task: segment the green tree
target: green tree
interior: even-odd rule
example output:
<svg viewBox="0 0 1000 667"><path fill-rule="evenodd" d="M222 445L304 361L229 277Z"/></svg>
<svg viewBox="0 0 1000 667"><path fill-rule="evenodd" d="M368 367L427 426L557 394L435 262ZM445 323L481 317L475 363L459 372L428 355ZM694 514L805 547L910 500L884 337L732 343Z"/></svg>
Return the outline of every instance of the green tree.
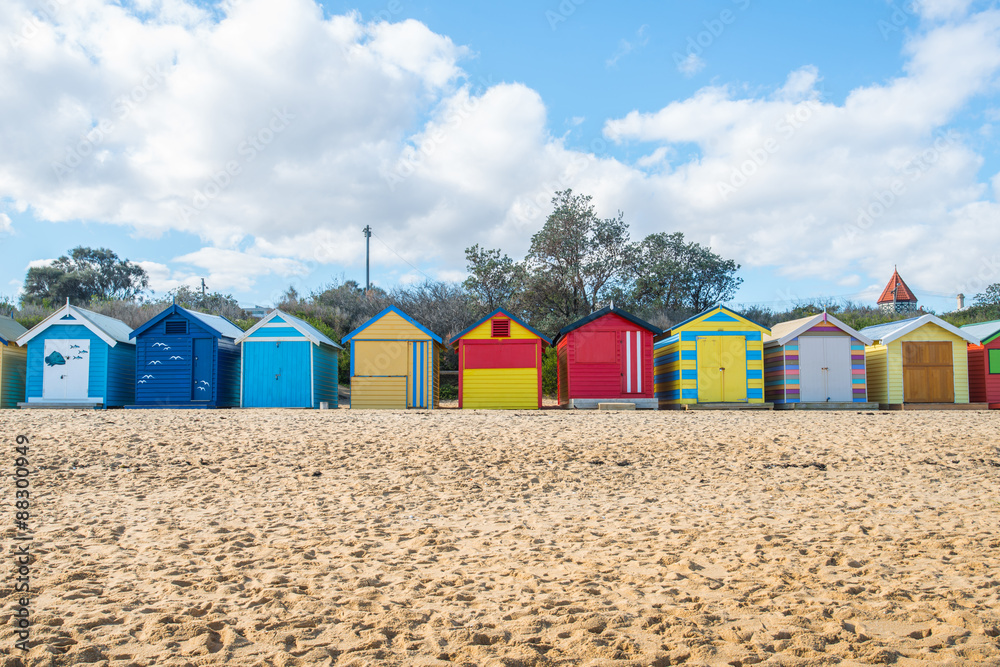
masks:
<svg viewBox="0 0 1000 667"><path fill-rule="evenodd" d="M993 306L1000 305L1000 283L995 283L990 285L982 292L974 296L973 302L974 306Z"/></svg>
<svg viewBox="0 0 1000 667"><path fill-rule="evenodd" d="M484 249L477 244L465 250L469 276L462 285L480 305L480 311L484 315L498 308L511 308L515 299L523 288L525 276L524 266L496 249Z"/></svg>
<svg viewBox="0 0 1000 667"><path fill-rule="evenodd" d="M625 296L632 307L642 310L690 311L699 312L711 306L731 300L743 281L736 274L740 267L735 261L724 259L710 249L694 242L686 242L682 232L650 234L634 248L630 269L632 281L630 292Z"/></svg>
<svg viewBox="0 0 1000 667"><path fill-rule="evenodd" d="M247 317L244 310L232 295L213 292L202 294L201 290L191 288L185 284L168 292L166 302L172 302L182 307L206 313L225 317L235 323Z"/></svg>
<svg viewBox="0 0 1000 667"><path fill-rule="evenodd" d="M622 212L615 218L601 219L596 215L590 195L577 195L569 189L556 192L552 200L554 208L540 231L533 235L526 263L527 276L525 294L525 310L534 324L543 330L553 333L563 324L589 314L611 293L615 284L623 278L632 247Z"/></svg>
<svg viewBox="0 0 1000 667"><path fill-rule="evenodd" d="M142 267L127 260L120 259L116 253L106 248L94 249L82 246L72 249L68 255L64 255L48 266L30 268L26 274L22 299L22 303L60 302L68 298L79 303L86 303L95 298L105 300L132 300L148 287L148 275Z"/></svg>

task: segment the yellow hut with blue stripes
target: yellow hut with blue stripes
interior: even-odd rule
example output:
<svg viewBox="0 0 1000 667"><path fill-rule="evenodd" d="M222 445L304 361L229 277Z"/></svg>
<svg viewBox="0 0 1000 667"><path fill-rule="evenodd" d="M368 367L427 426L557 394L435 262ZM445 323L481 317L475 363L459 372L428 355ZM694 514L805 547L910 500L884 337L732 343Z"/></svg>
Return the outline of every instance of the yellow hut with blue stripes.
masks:
<svg viewBox="0 0 1000 667"><path fill-rule="evenodd" d="M422 408L433 409L439 407L440 383L440 353L443 348L443 339L395 306L390 306L343 338L341 343L350 345L351 375L350 408L355 409L393 409Z"/></svg>
<svg viewBox="0 0 1000 667"><path fill-rule="evenodd" d="M654 390L660 409L679 409L688 406L748 406L771 407L764 399L763 337L771 331L723 306L716 306L676 325L660 336L654 346Z"/></svg>

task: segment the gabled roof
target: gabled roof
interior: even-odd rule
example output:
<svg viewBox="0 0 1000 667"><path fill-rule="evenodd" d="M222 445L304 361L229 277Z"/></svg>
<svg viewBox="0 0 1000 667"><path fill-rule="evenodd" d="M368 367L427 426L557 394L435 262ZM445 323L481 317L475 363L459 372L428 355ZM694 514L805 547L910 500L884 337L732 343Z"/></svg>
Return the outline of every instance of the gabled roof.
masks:
<svg viewBox="0 0 1000 667"><path fill-rule="evenodd" d="M429 336L435 341L439 343L443 343L442 338L412 318L394 305L390 305L379 313L351 332L342 338L341 342L344 344L390 312L396 314L421 331Z"/></svg>
<svg viewBox="0 0 1000 667"><path fill-rule="evenodd" d="M764 338L764 346L784 345L810 329L814 327L825 323L836 327L866 345L872 345L872 339L847 325L832 315L824 312L815 315L776 324L771 328L771 334Z"/></svg>
<svg viewBox="0 0 1000 667"><path fill-rule="evenodd" d="M710 313L716 311L720 314L728 315L729 317L738 319L754 325L768 332L771 330L769 328L741 315L722 305L719 305L705 310L698 314L682 322L672 326L666 333L671 333L675 330L685 326L690 323Z"/></svg>
<svg viewBox="0 0 1000 667"><path fill-rule="evenodd" d="M452 337L449 341L449 345L455 345L458 340L485 322L499 314L503 314L529 331L540 338L546 344L551 345L552 340L503 308L498 308L461 332Z"/></svg>
<svg viewBox="0 0 1000 667"><path fill-rule="evenodd" d="M983 345L991 342L1000 335L1000 320L964 325L960 328L970 334L980 339Z"/></svg>
<svg viewBox="0 0 1000 667"><path fill-rule="evenodd" d="M71 318L78 324L87 328L113 348L118 343L132 344L129 338L130 327L122 321L74 306L67 304L17 339L18 345L24 345L50 327L56 324L65 318Z"/></svg>
<svg viewBox="0 0 1000 667"><path fill-rule="evenodd" d="M557 344L563 337L572 331L609 314L615 314L649 331L655 335L659 335L663 332L660 328L650 324L631 314L625 311L612 306L607 306L594 312L559 330L552 342L553 345Z"/></svg>
<svg viewBox="0 0 1000 667"><path fill-rule="evenodd" d="M316 345L325 344L338 349L342 349L340 345L336 344L333 340L308 323L298 318L277 309L274 309L256 324L235 340L237 344L241 343L249 338L254 333L261 328L272 321L276 317L280 317L283 322L296 330L306 338Z"/></svg>
<svg viewBox="0 0 1000 667"><path fill-rule="evenodd" d="M980 344L980 339L968 332L958 328L931 314L926 314L922 316L864 328L860 331L878 344L887 344L927 324L934 324L947 331L975 345Z"/></svg>
<svg viewBox="0 0 1000 667"><path fill-rule="evenodd" d="M0 344L6 345L12 342L15 342L28 331L25 327L12 318L7 316L0 316Z"/></svg>
<svg viewBox="0 0 1000 667"><path fill-rule="evenodd" d="M130 333L130 338L134 338L143 333L159 322L172 314L176 314L197 324L204 326L221 337L236 339L243 335L242 329L224 317L206 314L184 308L180 306L173 304L144 324Z"/></svg>
<svg viewBox="0 0 1000 667"><path fill-rule="evenodd" d="M899 275L895 267L893 274L878 300L877 304L889 303L893 303L893 288L898 285L895 302L905 302L916 303L918 299L903 281Z"/></svg>

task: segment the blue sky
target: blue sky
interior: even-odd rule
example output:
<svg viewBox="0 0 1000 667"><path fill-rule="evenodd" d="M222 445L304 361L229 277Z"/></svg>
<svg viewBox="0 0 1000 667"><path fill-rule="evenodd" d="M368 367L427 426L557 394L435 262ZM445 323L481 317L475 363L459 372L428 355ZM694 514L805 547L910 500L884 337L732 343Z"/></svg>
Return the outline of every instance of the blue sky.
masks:
<svg viewBox="0 0 1000 667"><path fill-rule="evenodd" d="M0 156L0 294L15 296L29 262L52 259L76 245L106 246L147 267L159 292L206 277L211 289L232 293L243 303L271 305L289 284L306 293L343 277L364 280L363 225L374 226L372 280L386 287L424 278L460 280L468 244L498 247L519 259L544 218L551 191L564 186L592 194L601 215L623 210L636 238L658 231L680 231L743 264L744 285L734 302L784 308L794 302L832 296L865 301L881 290L895 265L927 307L949 310L959 290L970 294L1000 279L996 193L1000 168L993 132L1000 115L996 86L1000 63L1000 17L995 3L954 0L766 3L755 0L676 1L612 6L592 0L491 3L380 1L246 0L216 4L166 0L137 0L125 6L90 0L49 13L15 0L0 15L0 76L16 93L2 98L4 156Z"/></svg>

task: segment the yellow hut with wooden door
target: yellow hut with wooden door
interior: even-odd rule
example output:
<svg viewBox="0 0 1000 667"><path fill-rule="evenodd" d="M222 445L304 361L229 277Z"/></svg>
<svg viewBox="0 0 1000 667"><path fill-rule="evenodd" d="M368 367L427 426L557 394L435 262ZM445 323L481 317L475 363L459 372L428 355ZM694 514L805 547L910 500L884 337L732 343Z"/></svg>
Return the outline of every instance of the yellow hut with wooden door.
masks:
<svg viewBox="0 0 1000 667"><path fill-rule="evenodd" d="M891 408L948 406L987 407L969 403L968 344L979 345L979 339L931 314L921 316L862 329L860 333L873 340L873 344L866 347L867 383L869 400Z"/></svg>
<svg viewBox="0 0 1000 667"><path fill-rule="evenodd" d="M435 408L439 406L440 384L440 353L443 348L443 339L394 306L390 306L342 339L342 343L350 345L351 373L350 408L355 409L378 409Z"/></svg>

